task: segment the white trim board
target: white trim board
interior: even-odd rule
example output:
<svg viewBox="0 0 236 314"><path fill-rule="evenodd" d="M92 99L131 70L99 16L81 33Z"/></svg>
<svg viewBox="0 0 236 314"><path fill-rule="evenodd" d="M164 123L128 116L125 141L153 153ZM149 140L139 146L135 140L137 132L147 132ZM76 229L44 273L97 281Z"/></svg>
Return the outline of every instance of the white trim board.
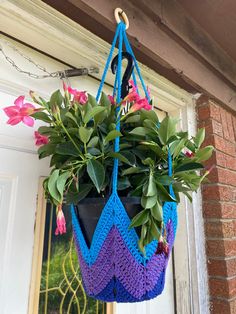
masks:
<svg viewBox="0 0 236 314"><path fill-rule="evenodd" d="M0 1L0 29L4 32L34 47L70 64L77 67L84 66L88 67L95 66L99 67L100 72L97 76L99 79L106 60L110 45L90 32L52 8L39 0L8 0ZM203 252L204 248L203 237L204 233L202 227L203 223L200 205L200 198L196 195L192 207L185 201L180 209L183 217L182 221L181 230L177 235L177 240L175 246L175 263L177 311L178 314L205 314L209 313L207 290L207 277L205 257ZM181 117L184 128L194 134L196 129L195 120L195 116L194 101L192 96L186 92L140 63L141 70L145 81L150 87L160 109L167 111L176 116ZM0 81L0 90L14 94L18 93L22 86L17 86L8 81ZM112 84L113 78L111 74L107 76L107 82ZM179 253L180 259L176 258Z"/></svg>

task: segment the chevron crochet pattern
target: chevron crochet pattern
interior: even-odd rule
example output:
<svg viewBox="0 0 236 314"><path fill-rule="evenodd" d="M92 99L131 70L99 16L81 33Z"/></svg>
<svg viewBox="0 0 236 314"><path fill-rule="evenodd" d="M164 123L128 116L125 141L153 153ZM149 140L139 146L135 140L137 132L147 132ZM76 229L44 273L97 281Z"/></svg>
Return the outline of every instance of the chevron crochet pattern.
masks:
<svg viewBox="0 0 236 314"><path fill-rule="evenodd" d="M78 254L84 287L88 295L97 299L109 302L137 302L151 299L162 293L164 287L166 267L168 263L169 257L174 241L177 224L176 202L166 202L163 207L163 217L167 232L167 240L170 248L168 256L165 253L155 254L158 242L155 240L146 246L146 255L142 254L138 246L138 237L134 228L129 230L130 220L123 205L120 200L117 194L113 193L104 208L94 233L92 242L89 249L86 243L80 225L75 213L74 206L71 205L73 227L75 242Z"/></svg>

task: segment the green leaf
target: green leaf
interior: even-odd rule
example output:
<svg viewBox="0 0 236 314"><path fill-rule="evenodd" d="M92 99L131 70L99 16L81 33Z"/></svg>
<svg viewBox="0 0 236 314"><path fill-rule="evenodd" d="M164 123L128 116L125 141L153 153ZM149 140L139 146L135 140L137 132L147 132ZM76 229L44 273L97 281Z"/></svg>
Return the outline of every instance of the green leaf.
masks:
<svg viewBox="0 0 236 314"><path fill-rule="evenodd" d="M85 144L89 141L91 136L93 132L93 128L86 128L82 126L80 127L79 128L79 136L82 142Z"/></svg>
<svg viewBox="0 0 236 314"><path fill-rule="evenodd" d="M111 152L107 155L109 155L109 157L111 157L119 159L120 161L125 163L129 165L132 165L128 159L120 153L116 152Z"/></svg>
<svg viewBox="0 0 236 314"><path fill-rule="evenodd" d="M148 128L142 127L138 127L134 128L131 132L128 133L140 136L146 136L149 132L150 134L150 130Z"/></svg>
<svg viewBox="0 0 236 314"><path fill-rule="evenodd" d="M193 162L189 162L187 163L178 165L175 169L175 173L177 173L187 171L192 171L199 170L204 168L202 164L201 163Z"/></svg>
<svg viewBox="0 0 236 314"><path fill-rule="evenodd" d="M40 112L36 112L32 114L31 113L31 117L32 117L37 120L40 120L45 122L50 123L52 122L51 118L44 112L42 111L38 111Z"/></svg>
<svg viewBox="0 0 236 314"><path fill-rule="evenodd" d="M104 111L105 109L104 107L100 106L95 106L97 107L93 107L91 110L87 111L85 115L83 120L86 125L92 118L93 118L98 114Z"/></svg>
<svg viewBox="0 0 236 314"><path fill-rule="evenodd" d="M57 146L55 150L56 153L62 155L66 155L73 156L77 157L80 156L80 152L78 150L74 145L72 142L64 142L66 143L62 143L58 145Z"/></svg>
<svg viewBox="0 0 236 314"><path fill-rule="evenodd" d="M42 135L46 135L57 134L57 133L53 127L41 126L40 128L39 126L38 132Z"/></svg>
<svg viewBox="0 0 236 314"><path fill-rule="evenodd" d="M118 190L124 190L130 187L131 185L129 179L126 177L122 178L119 178L118 181Z"/></svg>
<svg viewBox="0 0 236 314"><path fill-rule="evenodd" d="M92 105L90 106L94 107L98 106L98 104L95 97L89 94L88 95L88 102Z"/></svg>
<svg viewBox="0 0 236 314"><path fill-rule="evenodd" d="M131 151L124 150L121 152L124 157L128 160L129 160L129 163L133 165L137 164L136 163L136 159L135 154Z"/></svg>
<svg viewBox="0 0 236 314"><path fill-rule="evenodd" d="M62 200L63 197L64 188L66 183L66 182L70 175L70 171L67 171L65 172L58 177L56 184L57 189L61 197Z"/></svg>
<svg viewBox="0 0 236 314"><path fill-rule="evenodd" d="M68 112L64 115L67 117L74 122L75 122L76 125L78 125L78 123L75 116L70 112Z"/></svg>
<svg viewBox="0 0 236 314"><path fill-rule="evenodd" d="M151 230L150 228L152 236L156 239L159 240L159 239L161 235L161 230L159 230L158 226L155 224L153 220L152 219L151 226Z"/></svg>
<svg viewBox="0 0 236 314"><path fill-rule="evenodd" d="M148 210L145 209L140 212L133 218L129 227L129 229L143 225L147 222L149 217L149 213Z"/></svg>
<svg viewBox="0 0 236 314"><path fill-rule="evenodd" d="M172 197L165 188L165 187L157 182L156 181L157 189L157 194L158 194L162 201L175 201L175 198Z"/></svg>
<svg viewBox="0 0 236 314"><path fill-rule="evenodd" d="M148 111L144 109L141 109L140 115L142 119L143 120L148 119L155 123L156 127L158 125L159 121L159 120L155 111L153 110Z"/></svg>
<svg viewBox="0 0 236 314"><path fill-rule="evenodd" d="M158 130L159 134L159 137L162 143L162 144L166 145L168 141L171 137L175 135L176 131L176 125L177 121L172 118L171 118L168 116L166 116L160 124L160 126Z"/></svg>
<svg viewBox="0 0 236 314"><path fill-rule="evenodd" d="M38 150L39 159L41 159L51 155L55 153L56 144L52 144L50 143L48 144L42 145Z"/></svg>
<svg viewBox="0 0 236 314"><path fill-rule="evenodd" d="M157 195L152 196L148 197L147 197L143 195L141 199L141 204L145 209L147 208L151 208L156 204L157 200Z"/></svg>
<svg viewBox="0 0 236 314"><path fill-rule="evenodd" d="M195 157L197 162L200 162L208 160L211 156L214 149L214 147L212 146L207 146L197 151L194 157Z"/></svg>
<svg viewBox="0 0 236 314"><path fill-rule="evenodd" d="M143 141L145 142L141 142L143 148L148 149L146 150L150 149L155 152L158 157L162 157L165 153L163 152L161 148L157 143L153 142L149 142Z"/></svg>
<svg viewBox="0 0 236 314"><path fill-rule="evenodd" d="M50 107L53 108L53 106L57 106L61 107L63 101L63 97L60 91L61 90L59 90L55 91L51 96L50 101Z"/></svg>
<svg viewBox="0 0 236 314"><path fill-rule="evenodd" d="M88 147L88 153L92 155L93 156L97 156L101 155L101 151L98 149L94 147Z"/></svg>
<svg viewBox="0 0 236 314"><path fill-rule="evenodd" d="M88 174L95 186L98 192L99 194L100 192L100 190L104 182L105 176L105 171L103 166L99 161L92 159L90 159L87 163L87 170Z"/></svg>
<svg viewBox="0 0 236 314"><path fill-rule="evenodd" d="M53 173L49 176L48 185L48 190L52 198L56 200L59 203L61 203L61 196L58 190L57 189L57 182L59 175L59 170L57 169L52 172Z"/></svg>
<svg viewBox="0 0 236 314"><path fill-rule="evenodd" d="M168 186L174 182L174 179L167 175L163 175L161 176L155 176L156 181L160 184L166 186Z"/></svg>
<svg viewBox="0 0 236 314"><path fill-rule="evenodd" d="M93 186L90 184L81 184L79 187L79 191L77 195L77 201L79 202L87 196L91 190Z"/></svg>
<svg viewBox="0 0 236 314"><path fill-rule="evenodd" d="M194 137L194 142L197 147L199 148L202 144L205 138L205 128L200 128L202 129L199 129L195 138Z"/></svg>
<svg viewBox="0 0 236 314"><path fill-rule="evenodd" d="M143 192L145 196L152 196L156 195L157 191L156 185L152 173L150 173L148 181L143 187Z"/></svg>
<svg viewBox="0 0 236 314"><path fill-rule="evenodd" d="M135 174L141 172L141 168L133 166L134 167L131 167L122 171L122 176L133 174Z"/></svg>
<svg viewBox="0 0 236 314"><path fill-rule="evenodd" d="M192 152L195 153L196 148L195 147L195 146L192 142L191 140L187 140L186 144L185 144L188 149Z"/></svg>
<svg viewBox="0 0 236 314"><path fill-rule="evenodd" d="M140 116L138 115L134 115L132 116L128 116L126 120L125 119L125 123L136 123L140 121Z"/></svg>
<svg viewBox="0 0 236 314"><path fill-rule="evenodd" d="M152 215L156 220L161 222L162 220L163 222L163 212L162 207L159 203L158 201L151 209L151 213Z"/></svg>
<svg viewBox="0 0 236 314"><path fill-rule="evenodd" d="M185 146L186 140L185 138L182 139L179 141L176 142L178 143L173 152L173 158L174 158L178 157L181 152Z"/></svg>
<svg viewBox="0 0 236 314"><path fill-rule="evenodd" d="M103 91L102 93L100 101L100 104L104 107L110 107L111 105L110 101L107 96Z"/></svg>
<svg viewBox="0 0 236 314"><path fill-rule="evenodd" d="M144 224L143 226L142 224L141 233L141 234L139 246L142 252L144 253L145 249L146 248L144 248L146 244L148 244L147 234L148 232L148 228L146 224Z"/></svg>
<svg viewBox="0 0 236 314"><path fill-rule="evenodd" d="M98 136L93 136L95 137L91 138L87 145L88 149L90 147L96 147L99 141L99 140Z"/></svg>
<svg viewBox="0 0 236 314"><path fill-rule="evenodd" d="M154 166L154 162L152 158L149 157L143 160L142 161L143 164L145 165L152 166L150 167Z"/></svg>
<svg viewBox="0 0 236 314"><path fill-rule="evenodd" d="M69 190L69 191L66 195L66 203L68 204L72 204L70 203L76 204L78 203L88 195L91 190L93 186L92 184L80 184L79 187L79 191L75 190Z"/></svg>
<svg viewBox="0 0 236 314"><path fill-rule="evenodd" d="M117 130L113 130L109 132L105 138L105 140L104 138L105 143L109 143L108 142L113 140L117 137L121 137L122 135L123 134L119 131Z"/></svg>

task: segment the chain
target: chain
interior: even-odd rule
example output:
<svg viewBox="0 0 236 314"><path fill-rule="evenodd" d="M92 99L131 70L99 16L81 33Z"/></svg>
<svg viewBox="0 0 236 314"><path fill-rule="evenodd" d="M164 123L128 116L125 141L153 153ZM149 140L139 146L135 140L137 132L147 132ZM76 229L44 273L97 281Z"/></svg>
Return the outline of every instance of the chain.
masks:
<svg viewBox="0 0 236 314"><path fill-rule="evenodd" d="M26 60L31 63L40 70L47 74L42 75L38 75L25 70L23 70L5 53L1 44L0 42L0 51L8 63L9 63L19 72L27 75L32 78L37 79L42 79L50 77L53 78L61 78L61 71L57 72L48 72L45 67L44 67L37 63L29 57L24 54L14 46L9 43L9 42L4 40L3 42L14 51L17 53Z"/></svg>

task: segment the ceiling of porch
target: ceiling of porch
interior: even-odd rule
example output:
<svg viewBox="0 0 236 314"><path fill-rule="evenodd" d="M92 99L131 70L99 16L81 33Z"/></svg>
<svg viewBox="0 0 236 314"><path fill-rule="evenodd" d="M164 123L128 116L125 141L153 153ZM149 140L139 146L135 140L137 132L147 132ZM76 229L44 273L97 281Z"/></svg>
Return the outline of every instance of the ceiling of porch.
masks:
<svg viewBox="0 0 236 314"><path fill-rule="evenodd" d="M200 0L196 1L182 0L177 0L191 17L222 47L229 56L235 60L236 60L236 41L235 37L236 29L236 0Z"/></svg>

